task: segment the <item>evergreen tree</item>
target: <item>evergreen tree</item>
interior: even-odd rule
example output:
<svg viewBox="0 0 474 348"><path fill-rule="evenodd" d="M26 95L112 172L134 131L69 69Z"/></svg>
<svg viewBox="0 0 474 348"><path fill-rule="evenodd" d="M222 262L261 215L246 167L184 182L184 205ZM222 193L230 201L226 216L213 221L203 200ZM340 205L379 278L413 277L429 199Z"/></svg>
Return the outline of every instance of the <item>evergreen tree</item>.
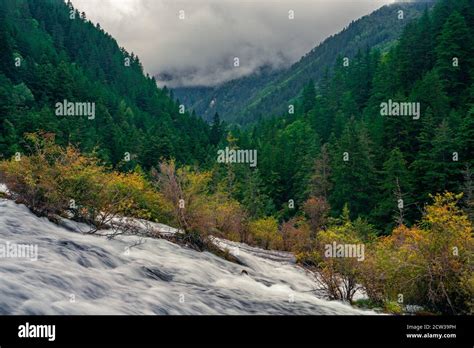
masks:
<svg viewBox="0 0 474 348"><path fill-rule="evenodd" d="M424 132L421 137L421 149L412 165L416 179L416 196L423 200L428 200L428 194L441 193L447 190L453 192L457 192L459 188L461 169L458 161L455 161L455 157L456 148L453 134L447 122L443 121L438 127L434 128L432 132L428 133Z"/></svg>
<svg viewBox="0 0 474 348"><path fill-rule="evenodd" d="M313 174L311 178L311 184L309 194L310 196L321 197L328 201L329 193L332 188L331 180L331 172L329 152L329 144L325 143L321 148L320 152L317 157L315 161L314 167Z"/></svg>
<svg viewBox="0 0 474 348"><path fill-rule="evenodd" d="M449 17L444 25L436 47L437 60L436 64L437 70L449 96L456 101L461 96L463 91L469 83L469 61L473 58L469 55L472 53L472 36L466 24L464 17L455 11Z"/></svg>
<svg viewBox="0 0 474 348"><path fill-rule="evenodd" d="M0 72L3 72L7 77L12 78L14 77L14 61L12 45L12 40L9 31L8 23L7 21L5 5L0 7L0 62Z"/></svg>
<svg viewBox="0 0 474 348"><path fill-rule="evenodd" d="M314 106L315 102L316 94L315 88L314 81L311 79L305 87L304 87L302 95L303 100L302 105L303 103L303 112L306 113L310 111Z"/></svg>
<svg viewBox="0 0 474 348"><path fill-rule="evenodd" d="M458 147L462 162L470 164L474 169L474 104L466 114L466 115L462 120L460 125L459 130L456 135L456 143Z"/></svg>
<svg viewBox="0 0 474 348"><path fill-rule="evenodd" d="M258 169L253 170L246 166L245 172L243 180L240 186L240 200L249 213L250 217L255 219L264 217L270 215L274 208L273 203L269 197L264 191L263 181L262 180Z"/></svg>
<svg viewBox="0 0 474 348"><path fill-rule="evenodd" d="M218 145L222 138L223 134L223 125L220 120L219 114L216 112L214 115L213 121L210 132L210 140L211 144L216 145Z"/></svg>
<svg viewBox="0 0 474 348"><path fill-rule="evenodd" d="M352 120L345 129L341 137L334 148L332 156L333 190L330 196L330 201L331 205L335 211L339 211L347 202L352 213L356 216L361 214L366 215L369 213L375 198L373 194L375 181L375 168L373 162L373 156L371 148L371 143L364 125L358 125Z"/></svg>
<svg viewBox="0 0 474 348"><path fill-rule="evenodd" d="M411 178L402 152L397 147L390 152L389 158L385 161L383 165L381 187L381 194L375 214L381 223L379 224L385 232L391 231L395 224L409 224L410 218L415 214L410 214L410 210L414 210L413 203L413 198L411 194L413 191Z"/></svg>

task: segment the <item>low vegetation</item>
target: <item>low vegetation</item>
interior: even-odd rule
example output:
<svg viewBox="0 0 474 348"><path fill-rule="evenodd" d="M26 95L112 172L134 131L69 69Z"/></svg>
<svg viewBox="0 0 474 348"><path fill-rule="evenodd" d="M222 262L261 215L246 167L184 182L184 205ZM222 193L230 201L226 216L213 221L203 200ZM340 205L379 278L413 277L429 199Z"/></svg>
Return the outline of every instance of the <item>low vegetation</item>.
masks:
<svg viewBox="0 0 474 348"><path fill-rule="evenodd" d="M175 240L199 250L209 250L218 253L209 236L217 236L266 248L290 251L296 254L298 262L314 272L331 299L353 302L355 292L360 290L366 293L372 306L379 307L393 313L402 312L405 304L415 304L436 313L473 313L472 293L474 293L472 224L458 204L463 196L447 193L432 197L433 203L427 206L421 220L410 228L400 223L389 236L378 236L372 225L361 219L351 220L349 210L346 205L340 218L335 219L328 216L330 208L323 198L310 197L299 214L287 221L280 221L271 216L254 218L235 200L225 193L222 185L212 185L212 173L185 166L178 168L173 160L163 162L146 174L138 167L129 172L121 173L103 165L94 154L82 154L73 146L62 147L55 144L54 135L49 133L31 133L24 138L30 144L30 153L0 162L0 181L6 184L10 190L9 195L19 203L23 203L36 213L56 221L63 216L90 224L92 233L105 228L112 228L114 233L127 232L125 216L177 226L182 231L175 236ZM355 246L356 253L352 255L327 253L338 245Z"/></svg>

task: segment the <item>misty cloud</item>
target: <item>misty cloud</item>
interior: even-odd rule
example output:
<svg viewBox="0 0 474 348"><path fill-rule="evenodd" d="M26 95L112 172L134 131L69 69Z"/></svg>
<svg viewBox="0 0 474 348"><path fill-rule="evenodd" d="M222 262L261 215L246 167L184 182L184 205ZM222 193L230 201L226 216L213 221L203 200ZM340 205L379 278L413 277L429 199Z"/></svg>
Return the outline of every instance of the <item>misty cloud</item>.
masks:
<svg viewBox="0 0 474 348"><path fill-rule="evenodd" d="M90 20L100 23L102 27L116 38L121 46L138 54L147 72L157 77L159 84L172 87L198 85L210 86L252 73L257 69L264 66L279 68L292 64L327 37L340 31L352 21L394 0L178 0L73 0L73 5L81 11L85 11ZM234 57L239 57L240 67L233 67ZM179 19L180 10L184 10L185 20ZM294 11L294 19L290 20L288 16L290 10Z"/></svg>

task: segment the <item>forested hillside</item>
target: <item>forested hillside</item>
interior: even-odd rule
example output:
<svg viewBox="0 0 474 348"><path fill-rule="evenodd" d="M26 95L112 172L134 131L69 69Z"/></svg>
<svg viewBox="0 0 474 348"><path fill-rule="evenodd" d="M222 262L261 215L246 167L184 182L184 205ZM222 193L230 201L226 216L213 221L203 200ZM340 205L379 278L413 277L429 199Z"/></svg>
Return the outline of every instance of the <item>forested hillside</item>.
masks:
<svg viewBox="0 0 474 348"><path fill-rule="evenodd" d="M178 88L174 89L175 96L187 106L195 110L197 114L209 121L217 111L225 122L242 125L255 122L263 118L283 114L287 107L287 101L296 98L295 91L299 91L312 79L316 84L330 72L338 55L345 57L353 58L360 51L364 51L370 48L378 47L385 50L397 39L406 25L422 14L423 10L432 6L432 0L412 3L398 4L383 7L373 13L351 23L341 32L328 38L290 67L279 71L273 71L264 68L249 76L231 81L215 87ZM403 11L403 19L399 19L398 14L399 9Z"/></svg>
<svg viewBox="0 0 474 348"><path fill-rule="evenodd" d="M229 123L236 122L233 115L238 113L247 106L249 101L274 82L282 72L281 70L276 70L270 67L264 66L248 76L237 79L212 87L184 87L172 89L175 99L187 107L193 110L207 121L211 121L216 112L222 115L223 120Z"/></svg>
<svg viewBox="0 0 474 348"><path fill-rule="evenodd" d="M144 75L142 66L137 56L119 47L114 39L99 27L88 21L84 13L80 13L62 0L1 0L0 7L0 152L5 159L23 148L23 133L41 130L55 133L59 143L64 145L70 142L77 144L87 153L97 147L101 158L116 165L129 154L130 161L123 164L128 168L133 168L137 163L148 167L163 157L174 157L179 161L188 163L205 160L209 149L209 130L207 125L197 117L179 112L178 105L168 97L168 92L157 88L154 78ZM95 119L84 116L70 116L58 117L55 113L55 104L64 100L74 102L95 102Z"/></svg>
<svg viewBox="0 0 474 348"><path fill-rule="evenodd" d="M441 1L431 13L425 11L421 18L407 27L397 44L386 53L376 49L360 52L346 64L341 56L337 59L332 77L323 79L316 89L312 81L303 89L302 98L295 106L295 113L262 122L247 131L234 131L233 136L239 139L237 145L242 148L257 148L259 155L258 176L255 180L262 183L261 189L272 201L277 211L287 206L288 200L293 199L301 206L310 197L318 197L328 202L335 214L340 213L346 203L354 217L361 216L366 217L383 231L390 231L396 215L408 224L419 218L423 206L429 199L429 194L446 191L465 192L465 200L472 200L472 187L474 112L474 43L474 22L472 1L463 0L455 2ZM385 116L381 115L381 104L390 100L400 102L414 102L420 105L420 118L407 116ZM403 199L403 208L397 207L398 199ZM292 214L286 208L284 214ZM250 211L258 211L256 206Z"/></svg>

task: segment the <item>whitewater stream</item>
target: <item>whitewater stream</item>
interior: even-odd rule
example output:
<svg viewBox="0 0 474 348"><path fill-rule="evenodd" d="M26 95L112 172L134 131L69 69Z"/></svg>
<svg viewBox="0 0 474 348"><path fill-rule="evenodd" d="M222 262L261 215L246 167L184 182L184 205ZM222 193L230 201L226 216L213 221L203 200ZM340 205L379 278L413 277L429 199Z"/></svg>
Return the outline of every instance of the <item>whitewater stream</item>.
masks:
<svg viewBox="0 0 474 348"><path fill-rule="evenodd" d="M348 315L375 314L371 312L359 310L341 302L323 300L316 295L318 287L312 275L294 264L294 257L288 253L262 250L245 245L222 240L215 242L228 249L242 264L232 263L207 252L198 252L172 243L163 239L142 238L139 244L137 236L119 236L111 240L98 236L79 233L72 221L69 228L56 225L31 213L25 206L16 204L12 200L0 199L0 246L4 247L0 258L0 314L31 315L56 314L64 315L81 314L155 314L159 315L200 314L277 314ZM5 254L5 249L22 245L28 245L37 247L37 261L32 257L12 257L13 253Z"/></svg>

